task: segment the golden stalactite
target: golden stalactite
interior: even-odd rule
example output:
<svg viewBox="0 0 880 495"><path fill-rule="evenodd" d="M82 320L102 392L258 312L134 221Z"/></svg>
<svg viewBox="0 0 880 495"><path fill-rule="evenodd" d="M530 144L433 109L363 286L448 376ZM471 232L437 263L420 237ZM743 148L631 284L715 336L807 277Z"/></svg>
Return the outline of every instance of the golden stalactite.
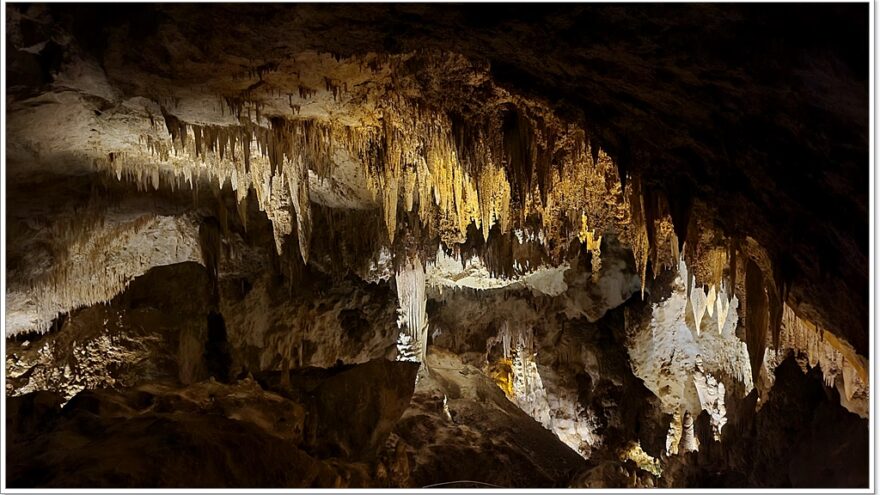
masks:
<svg viewBox="0 0 880 495"><path fill-rule="evenodd" d="M846 402L846 407L866 418L869 412L869 369L867 359L857 354L851 346L831 332L818 326L811 321L799 317L791 307L786 304L782 308L781 326L779 341L774 347L777 353L784 355L791 350L806 357L807 364L811 367L819 366L828 387L838 386L842 396L841 400Z"/></svg>
<svg viewBox="0 0 880 495"><path fill-rule="evenodd" d="M546 109L523 107L511 112L510 103L474 120L453 119L445 110L429 107L402 93L389 92L377 103L379 125L349 125L298 118L268 117L269 127L258 126L242 115L239 125L227 127L186 123L163 109L170 145L147 139L147 150L172 167L175 185L180 188L180 178L194 188L194 170L208 174L219 188L229 181L237 197L240 218L245 224L248 191L253 189L258 209L266 212L276 229L278 242L291 232L287 212L292 208L303 261L308 261L312 226L308 185L309 170L321 177L331 176L335 150L343 150L358 162L371 196L380 205L388 244L395 245L399 223L413 212L429 236L436 235L449 248L466 242L469 230L475 226L487 243L494 225L503 234L519 230L538 240L551 264L563 262L572 240L587 241L581 225L585 217L591 231L587 249L593 253L594 272L601 266L600 245L603 234L613 234L633 247L643 280L650 252L644 204L639 194L624 195L617 167L605 153L596 149L580 127L562 122ZM656 230L665 239L669 230L664 217ZM283 196L274 187L275 180L288 185ZM530 253L529 262L540 262ZM145 182L138 171L137 183Z"/></svg>
<svg viewBox="0 0 880 495"><path fill-rule="evenodd" d="M513 398L514 394L514 389L513 364L512 359L503 357L489 365L488 374L496 384L505 394L509 398Z"/></svg>
<svg viewBox="0 0 880 495"><path fill-rule="evenodd" d="M644 188L642 193L645 216L645 223L649 246L649 256L653 276L656 277L660 271L676 267L679 259L678 242L666 196Z"/></svg>
<svg viewBox="0 0 880 495"><path fill-rule="evenodd" d="M596 230L589 227L586 213L581 213L581 226L578 235L580 242L585 245L586 249L591 252L591 268L593 281L597 281L601 270L601 247L602 235L596 233Z"/></svg>
<svg viewBox="0 0 880 495"><path fill-rule="evenodd" d="M745 341L748 349L753 376L753 380L757 383L764 356L767 340L769 313L767 295L765 288L763 275L761 270L753 260L748 260L746 268L746 300Z"/></svg>
<svg viewBox="0 0 880 495"><path fill-rule="evenodd" d="M645 211L640 179L634 178L630 183L630 193L631 221L632 235L630 243L633 253L637 271L641 278L641 296L644 298L645 287L646 283L647 265L649 258L650 244L649 246L648 234Z"/></svg>

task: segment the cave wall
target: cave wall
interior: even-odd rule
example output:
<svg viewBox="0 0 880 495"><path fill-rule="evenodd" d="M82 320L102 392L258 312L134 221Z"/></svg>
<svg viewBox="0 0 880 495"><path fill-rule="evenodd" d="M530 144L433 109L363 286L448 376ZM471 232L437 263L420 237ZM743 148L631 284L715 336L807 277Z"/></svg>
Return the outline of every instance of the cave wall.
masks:
<svg viewBox="0 0 880 495"><path fill-rule="evenodd" d="M866 7L718 5L434 6L412 4L343 6L17 5L7 6L7 283L5 323L9 445L21 454L9 467L15 486L359 486L642 487L722 486L768 487L865 486L869 396L867 128ZM193 479L191 459L203 455L206 467ZM120 458L118 471L102 465L104 455ZM231 458L219 455L229 444L242 446ZM163 440L183 446L170 456ZM280 472L275 459L299 466Z"/></svg>

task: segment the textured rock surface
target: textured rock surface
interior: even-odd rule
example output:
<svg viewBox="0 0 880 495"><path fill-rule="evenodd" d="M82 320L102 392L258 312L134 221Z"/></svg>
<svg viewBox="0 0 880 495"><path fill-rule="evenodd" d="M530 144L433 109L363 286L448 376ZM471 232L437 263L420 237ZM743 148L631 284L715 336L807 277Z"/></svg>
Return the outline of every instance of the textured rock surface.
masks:
<svg viewBox="0 0 880 495"><path fill-rule="evenodd" d="M12 445L23 453L8 471L21 486L343 486L418 487L427 485L527 487L854 486L866 484L869 398L867 190L868 126L867 6L717 5L618 6L236 5L51 6L18 4L7 11L7 220L6 367Z"/></svg>
<svg viewBox="0 0 880 495"><path fill-rule="evenodd" d="M252 381L230 386L205 381L180 391L149 387L116 391L82 392L59 410L60 397L41 392L8 400L9 448L13 455L7 468L10 486L33 487L144 487L167 488L180 487L331 486L363 485L368 477L364 467L339 468L314 459L296 447L296 439L302 435L303 408L276 395L263 392ZM40 410L38 427L30 429L20 421Z"/></svg>
<svg viewBox="0 0 880 495"><path fill-rule="evenodd" d="M62 319L56 330L46 334L29 334L7 341L6 371L8 396L46 390L56 392L68 400L80 390L134 385L146 382L192 382L209 377L204 352L208 337L207 332L208 278L203 267L194 262L154 268L134 281L123 294L118 295L106 305L97 305L74 311Z"/></svg>
<svg viewBox="0 0 880 495"><path fill-rule="evenodd" d="M736 420L725 428L721 442L716 444L706 443L711 437L711 431L706 431L702 440L709 448L701 448L700 452L679 457L668 465L669 477L677 486L716 485L736 487L762 487L789 488L866 486L868 474L860 467L866 465L869 452L869 438L863 430L866 421L840 407L836 391L824 387L822 375L816 370L804 375L792 356L784 361L776 371L776 384L764 406L756 414L753 407L756 397L755 392L744 402Z"/></svg>
<svg viewBox="0 0 880 495"><path fill-rule="evenodd" d="M430 351L426 362L429 373L420 379L410 407L395 428L395 433L412 457L410 480L414 487L461 481L479 482L502 487L562 487L574 471L582 467L586 462L561 442L551 433L509 401L495 384L477 368L464 364L456 355L435 347ZM503 455L498 455L499 445L503 445Z"/></svg>
<svg viewBox="0 0 880 495"><path fill-rule="evenodd" d="M385 442L392 429L408 405L413 392L418 365L412 363L375 360L327 379L313 391L315 404L314 413L317 423L311 427L310 434L315 436L310 440L318 445L333 444L347 457L375 453Z"/></svg>
<svg viewBox="0 0 880 495"><path fill-rule="evenodd" d="M441 68L453 80L470 82L458 96L462 101L494 92L482 84L489 81L504 92L548 99L560 112L588 125L591 135L624 169L639 173L649 185L687 206L689 196L708 203L730 236L756 238L785 270L791 300L803 314L844 335L862 355L866 353L867 228L860 219L866 218L867 67L863 66L865 7L762 8L755 6L658 6L647 11L614 7L494 9L490 16L478 6L447 9L420 6L329 9L317 6L273 7L230 6L208 12L188 6L101 9L39 6L9 9L9 29L13 50L10 78L10 172L17 176L54 162L69 170L111 153L143 153L142 136L154 134L150 121L173 103L175 115L189 123L235 124L232 112L223 112L222 99L248 97L260 104L262 115L325 116L336 107L355 107L361 95L383 87L392 78L379 56L370 71L369 53L402 54L414 49L458 52L490 67L488 74L457 72L454 60ZM341 119L370 121L376 116L361 110L354 116L338 113ZM442 93L429 85L424 90L429 98ZM661 31L667 43L654 43L654 34ZM203 37L204 32L228 33L232 36ZM824 123L816 126L796 126L801 121ZM765 104L775 103L774 112L764 112ZM809 222L791 222L790 218L810 218ZM330 53L348 57L338 63ZM493 19L478 24L467 19Z"/></svg>

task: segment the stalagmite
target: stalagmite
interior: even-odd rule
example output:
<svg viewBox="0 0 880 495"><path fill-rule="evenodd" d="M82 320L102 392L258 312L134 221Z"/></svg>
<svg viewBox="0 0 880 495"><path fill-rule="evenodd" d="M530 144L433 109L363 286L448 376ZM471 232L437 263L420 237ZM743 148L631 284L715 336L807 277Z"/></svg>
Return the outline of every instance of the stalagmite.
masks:
<svg viewBox="0 0 880 495"><path fill-rule="evenodd" d="M681 446L684 452L694 452L699 450L699 442L695 435L694 426L694 420L690 412L686 411L683 416L682 425Z"/></svg>
<svg viewBox="0 0 880 495"><path fill-rule="evenodd" d="M680 411L676 411L671 419L666 439L666 454L670 456L678 454L683 432L683 424L682 426L683 419Z"/></svg>

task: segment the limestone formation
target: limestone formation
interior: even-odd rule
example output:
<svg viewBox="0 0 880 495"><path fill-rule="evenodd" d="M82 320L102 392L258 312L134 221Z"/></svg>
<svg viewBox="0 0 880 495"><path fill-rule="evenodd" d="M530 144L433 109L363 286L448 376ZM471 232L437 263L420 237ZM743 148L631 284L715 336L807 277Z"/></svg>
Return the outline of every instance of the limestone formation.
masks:
<svg viewBox="0 0 880 495"><path fill-rule="evenodd" d="M867 6L762 7L719 4L670 6L550 5L108 5L11 4L6 7L5 306L8 486L38 488L249 488L866 487L870 411L868 190L868 66L863 59Z"/></svg>

